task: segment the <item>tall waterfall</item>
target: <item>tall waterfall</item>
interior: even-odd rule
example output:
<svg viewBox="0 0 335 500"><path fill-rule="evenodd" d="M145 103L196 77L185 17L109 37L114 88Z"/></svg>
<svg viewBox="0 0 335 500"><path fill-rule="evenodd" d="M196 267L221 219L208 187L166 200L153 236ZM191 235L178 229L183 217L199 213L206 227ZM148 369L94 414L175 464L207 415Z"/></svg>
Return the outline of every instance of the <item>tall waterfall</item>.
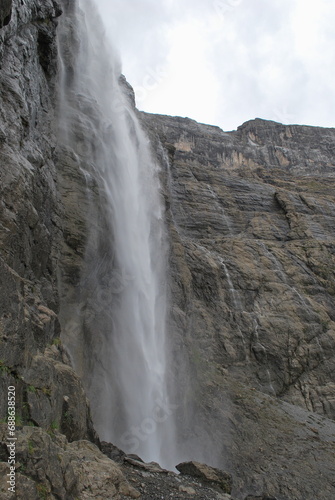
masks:
<svg viewBox="0 0 335 500"><path fill-rule="evenodd" d="M63 309L63 337L77 371L81 376L90 399L94 423L101 439L112 443L129 453L136 453L146 460L154 460L166 467L173 467L175 463L171 447L174 440L173 417L177 407L169 402L167 380L166 303L166 267L167 247L157 165L151 157L148 140L140 126L122 81L118 58L106 40L103 27L93 2L89 0L63 1L64 12L58 28L60 62L59 103L60 154L67 165L76 168L84 186L83 193L87 213L85 219L88 235L85 247L79 285L65 287Z"/></svg>

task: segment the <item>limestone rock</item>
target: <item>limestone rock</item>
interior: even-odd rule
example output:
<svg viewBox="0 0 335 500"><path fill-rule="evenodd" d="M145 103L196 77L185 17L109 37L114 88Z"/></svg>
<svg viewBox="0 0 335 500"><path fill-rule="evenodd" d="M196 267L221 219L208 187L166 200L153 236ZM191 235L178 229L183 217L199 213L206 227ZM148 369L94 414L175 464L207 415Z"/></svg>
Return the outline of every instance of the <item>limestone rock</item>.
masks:
<svg viewBox="0 0 335 500"><path fill-rule="evenodd" d="M118 494L133 498L137 498L141 495L136 490L127 483L119 467L99 451L96 446L86 441L78 441L69 444L69 450L75 454L77 458L73 463L75 476L78 481L78 487L81 494L80 498L84 499L100 498L98 499L110 498L117 498Z"/></svg>
<svg viewBox="0 0 335 500"><path fill-rule="evenodd" d="M117 447L111 443L109 443L102 441L101 444L101 449L104 454L114 461L118 463L123 463L126 456L125 452L124 452Z"/></svg>
<svg viewBox="0 0 335 500"><path fill-rule="evenodd" d="M193 488L189 487L181 486L179 487L179 491L183 493L188 493L186 494L194 496L196 493L196 492Z"/></svg>
<svg viewBox="0 0 335 500"><path fill-rule="evenodd" d="M69 441L88 439L98 442L90 416L89 405L80 380L71 367L67 356L60 347L53 346L46 349L44 353L36 355L33 359L31 365L24 375L25 382L28 386L26 397L26 408L29 414L28 420L41 427L48 429L56 427L65 435Z"/></svg>
<svg viewBox="0 0 335 500"><path fill-rule="evenodd" d="M124 458L124 462L126 462L139 468L148 471L158 473L167 473L170 471L161 468L159 464L155 462L151 462L147 463L143 462L140 458L139 460L127 455Z"/></svg>
<svg viewBox="0 0 335 500"><path fill-rule="evenodd" d="M234 480L233 495L261 494L266 490L270 496L305 500L320 497L331 500L335 493L334 486L328 479L332 474L334 444L330 433L324 440L315 432L313 443L325 458L325 469L316 471L313 462L308 422L321 415L326 427L333 428L335 415L333 392L335 387L334 310L335 262L334 258L335 202L334 196L335 166L333 152L335 130L301 126L289 126L258 119L245 123L236 131L224 132L219 128L197 123L190 119L140 113L151 140L153 151L161 165L171 253L170 258L171 316L170 329L174 345L176 400L183 401L178 410L179 438L194 459L214 465L233 474ZM199 442L203 444L199 456L195 453ZM300 464L294 457L305 456ZM264 401L261 393L269 395Z"/></svg>
<svg viewBox="0 0 335 500"><path fill-rule="evenodd" d="M192 339L193 347L206 352L205 359L212 363L218 363L258 389L332 418L335 414L332 393L335 387L334 372L335 312L333 299L335 264L334 256L335 204L333 193L335 174L332 145L335 138L335 129L283 125L258 119L247 123L232 132L222 132L219 128L200 124L187 119L141 114L152 135L158 135L165 152L160 158L166 185L166 198L171 244L172 304L174 328L184 332L182 337ZM279 151L288 159L285 163L279 155ZM187 318L187 325L179 324Z"/></svg>
<svg viewBox="0 0 335 500"><path fill-rule="evenodd" d="M17 484L18 498L27 498L36 499L45 498L67 500L81 499L134 498L139 498L139 493L126 480L120 468L116 463L109 459L93 444L87 441L77 441L69 444L64 436L55 431L48 434L41 429L30 427L25 427L17 431L17 445L16 449L17 465ZM6 443L6 426L1 425L1 441ZM5 494L7 488L6 484L0 483L1 494Z"/></svg>
<svg viewBox="0 0 335 500"><path fill-rule="evenodd" d="M180 473L199 478L203 481L213 484L220 487L224 492L230 494L232 489L232 476L229 474L222 471L197 462L184 462L175 466Z"/></svg>

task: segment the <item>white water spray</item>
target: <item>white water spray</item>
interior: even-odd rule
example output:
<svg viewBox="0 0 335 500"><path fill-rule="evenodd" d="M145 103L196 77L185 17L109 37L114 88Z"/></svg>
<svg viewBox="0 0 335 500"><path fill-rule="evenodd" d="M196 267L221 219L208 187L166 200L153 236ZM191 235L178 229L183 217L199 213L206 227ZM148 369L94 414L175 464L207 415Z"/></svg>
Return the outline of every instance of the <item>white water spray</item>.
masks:
<svg viewBox="0 0 335 500"><path fill-rule="evenodd" d="M159 191L158 169L151 158L148 140L140 127L134 111L120 84L120 64L103 36L103 29L94 4L91 0L63 1L65 12L59 26L60 79L59 106L60 135L64 150L62 155L76 165L86 187L88 238L85 248L85 262L79 285L68 299L68 312L63 317L64 338L78 372L82 377L91 402L94 423L101 439L115 444L129 453L136 453L146 461L154 460L171 469L175 464L173 448L174 438L173 423L176 406L169 403L167 383L166 306L166 257L167 253L162 206Z"/></svg>

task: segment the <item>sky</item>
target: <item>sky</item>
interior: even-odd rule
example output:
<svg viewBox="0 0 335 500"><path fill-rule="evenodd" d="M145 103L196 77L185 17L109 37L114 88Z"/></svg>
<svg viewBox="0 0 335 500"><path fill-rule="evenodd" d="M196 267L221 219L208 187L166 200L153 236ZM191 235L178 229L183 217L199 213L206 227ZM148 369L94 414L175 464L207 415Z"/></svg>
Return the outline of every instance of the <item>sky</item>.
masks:
<svg viewBox="0 0 335 500"><path fill-rule="evenodd" d="M335 0L95 0L102 15L107 35L120 53L123 72L135 91L137 108L148 112L188 117L207 124L216 125L227 131L235 129L244 122L257 117L272 120L286 124L290 123L331 127L335 127Z"/></svg>

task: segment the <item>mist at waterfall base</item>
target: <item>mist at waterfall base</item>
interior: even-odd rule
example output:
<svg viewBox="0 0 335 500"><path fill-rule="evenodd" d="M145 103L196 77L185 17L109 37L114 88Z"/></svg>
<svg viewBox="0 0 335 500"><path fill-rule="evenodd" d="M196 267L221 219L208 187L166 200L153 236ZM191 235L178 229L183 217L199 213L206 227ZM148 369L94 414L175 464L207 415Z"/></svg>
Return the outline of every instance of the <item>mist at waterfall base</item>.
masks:
<svg viewBox="0 0 335 500"><path fill-rule="evenodd" d="M60 63L59 98L59 134L63 157L77 166L78 174L84 179L87 204L89 208L87 218L88 236L79 286L69 292L63 306L63 338L77 372L81 377L90 400L94 424L101 440L113 443L128 453L135 453L147 461L156 461L166 468L172 468L178 463L174 424L177 407L169 395L168 366L170 349L166 336L167 293L166 275L167 245L159 180L159 170L150 155L149 142L141 128L120 81L120 64L114 52L103 37L103 29L94 4L90 1L68 2L63 0L64 13L58 27Z"/></svg>

